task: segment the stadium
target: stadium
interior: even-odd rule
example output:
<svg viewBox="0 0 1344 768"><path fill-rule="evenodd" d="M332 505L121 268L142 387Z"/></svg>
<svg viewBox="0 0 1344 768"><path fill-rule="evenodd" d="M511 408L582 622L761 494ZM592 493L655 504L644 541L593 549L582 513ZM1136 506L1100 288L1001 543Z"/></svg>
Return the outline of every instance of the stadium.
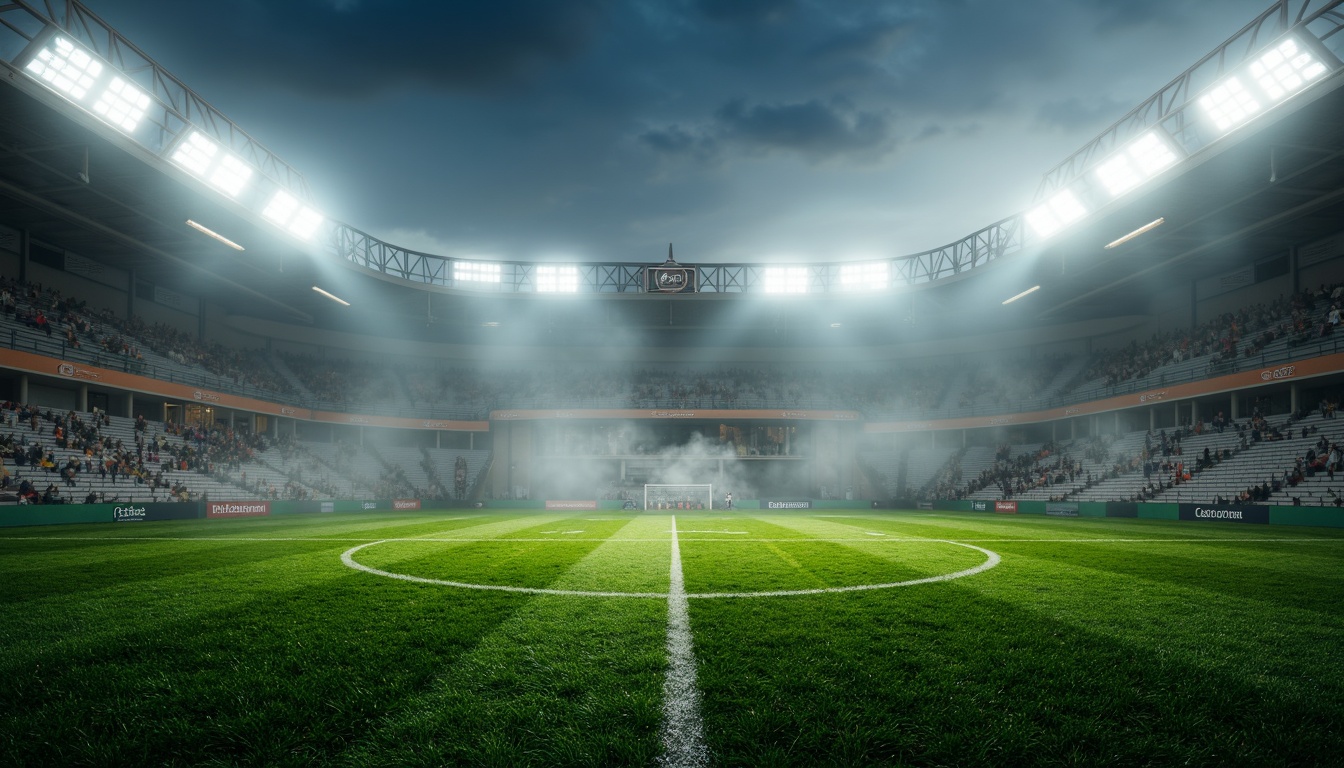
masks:
<svg viewBox="0 0 1344 768"><path fill-rule="evenodd" d="M1043 174L1030 207L937 248L864 260L731 261L698 258L669 237L637 261L488 260L414 250L328 216L306 177L80 1L0 4L0 669L0 761L15 765L1325 765L1339 762L1344 733L1344 427L1335 417L1344 387L1344 94L1344 13L1338 0L1279 0L1114 123Z"/></svg>

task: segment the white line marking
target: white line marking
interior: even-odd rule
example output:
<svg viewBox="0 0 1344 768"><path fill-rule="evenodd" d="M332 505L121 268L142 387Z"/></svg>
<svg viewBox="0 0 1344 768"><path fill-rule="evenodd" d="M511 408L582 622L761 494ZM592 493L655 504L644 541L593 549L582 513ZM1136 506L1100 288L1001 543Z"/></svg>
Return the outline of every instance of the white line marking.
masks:
<svg viewBox="0 0 1344 768"><path fill-rule="evenodd" d="M361 564L354 560L353 555L362 549L384 543L401 541L418 542L433 541L424 539L386 539L358 545L349 549L341 555L342 562L348 567L375 575L417 583L473 589L527 594L627 598L667 598L669 593L569 590L478 584L422 577L385 571ZM889 589L950 580L974 575L999 565L1000 557L997 553L969 544L944 540L927 539L923 542L948 544L978 551L986 556L985 562L973 568L942 575L898 582L812 589L722 593L692 593L685 595L690 599L781 597ZM799 542L799 538L779 541ZM856 541L873 541L870 539L856 539Z"/></svg>
<svg viewBox="0 0 1344 768"><path fill-rule="evenodd" d="M664 753L659 757L658 764L672 768L690 768L709 765L709 751L704 739L700 708L700 695L696 679L696 665L675 518L672 516L670 581L668 597L668 623L667 638L668 666L664 687L664 717L661 729Z"/></svg>
<svg viewBox="0 0 1344 768"><path fill-rule="evenodd" d="M746 531L729 531L707 530L682 530L681 533L719 534L746 535L750 533ZM672 533L676 534L676 531L669 531Z"/></svg>
<svg viewBox="0 0 1344 768"><path fill-rule="evenodd" d="M90 541L109 542L122 541L209 542L292 542L379 543L385 541L417 541L459 543L482 543L545 542L554 540L528 537L505 537L471 538L466 537L373 539L366 537L287 537L201 536L183 537L161 536L0 536L0 541ZM1078 538L1062 539L1020 538L964 538L956 541L984 543L1278 543L1316 543L1337 544L1344 543L1344 537L1334 538L1313 537L1207 538ZM873 541L861 538L836 538L797 537L793 538L754 538L746 541L763 543L832 542ZM621 543L639 543L662 542L665 538L586 538L579 540ZM945 539L888 536L890 543L953 542ZM732 541L739 544L742 540L695 539L697 543L719 541ZM725 531L714 531L721 534L735 534L743 532Z"/></svg>
<svg viewBox="0 0 1344 768"><path fill-rule="evenodd" d="M875 536L884 537L888 536L888 534L876 532L870 532L866 531L865 534L871 536Z"/></svg>

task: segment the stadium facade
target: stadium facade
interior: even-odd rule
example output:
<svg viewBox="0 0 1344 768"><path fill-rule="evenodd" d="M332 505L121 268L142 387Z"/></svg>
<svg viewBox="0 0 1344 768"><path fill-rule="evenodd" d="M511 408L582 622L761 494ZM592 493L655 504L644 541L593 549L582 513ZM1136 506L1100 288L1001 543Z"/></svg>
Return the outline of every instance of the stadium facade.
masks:
<svg viewBox="0 0 1344 768"><path fill-rule="evenodd" d="M313 446L322 484L307 483L287 466L277 474L314 497L377 496L368 485L333 483L348 445L393 474L427 461L424 479L398 488L409 494L434 486L464 500L589 498L649 483L711 483L769 495L879 502L926 497L1133 500L1154 485L1156 500L1209 502L1225 488L1287 477L1310 436L1291 432L1325 418L1344 381L1334 286L1344 281L1344 62L1340 2L1283 1L1272 7L1043 177L1034 207L931 251L865 263L699 264L688 254L621 263L546 264L474 261L413 252L326 217L302 175L78 2L13 3L0 10L0 273L13 282L14 299L0 324L0 379L9 399L55 411L104 412L120 419L211 426ZM1148 434L1181 433L1228 469L1234 456L1261 458L1211 491L1161 481L1186 472L1158 461ZM1295 448L1269 461L1236 440L1254 415ZM1047 484L970 487L977 460L988 470L1005 460ZM214 494L256 495L238 469L211 466ZM467 488L452 489L459 459L470 466ZM1140 455L1142 462L1106 479L1100 476ZM1299 497L1286 484L1275 491L1282 502ZM1334 502L1312 490L1307 503Z"/></svg>

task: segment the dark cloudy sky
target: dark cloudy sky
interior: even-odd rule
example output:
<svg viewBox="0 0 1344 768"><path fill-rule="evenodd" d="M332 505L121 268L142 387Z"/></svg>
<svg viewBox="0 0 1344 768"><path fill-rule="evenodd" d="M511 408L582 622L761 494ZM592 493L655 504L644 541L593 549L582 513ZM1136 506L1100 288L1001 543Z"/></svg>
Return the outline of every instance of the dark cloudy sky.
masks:
<svg viewBox="0 0 1344 768"><path fill-rule="evenodd" d="M321 207L333 217L403 246L456 257L643 262L658 260L671 240L682 262L862 259L906 254L942 245L1028 206L1041 175L1266 9L1268 0L592 0L483 0L476 2L389 0L85 0L94 11L306 176Z"/></svg>

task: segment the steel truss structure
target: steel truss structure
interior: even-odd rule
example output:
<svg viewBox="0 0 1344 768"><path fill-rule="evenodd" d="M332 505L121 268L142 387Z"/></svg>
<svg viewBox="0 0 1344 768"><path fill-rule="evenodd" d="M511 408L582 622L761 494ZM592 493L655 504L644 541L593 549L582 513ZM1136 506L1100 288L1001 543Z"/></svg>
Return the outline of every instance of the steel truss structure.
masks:
<svg viewBox="0 0 1344 768"><path fill-rule="evenodd" d="M136 141L152 154L165 158L190 128L201 130L238 155L268 179L306 202L313 198L301 174L280 159L76 0L0 1L0 62L17 70L33 50L58 32L67 35L124 73L154 98L145 120L153 126L137 133ZM1156 127L1163 131L1188 157L1216 140L1198 119L1186 119L1201 91L1284 35L1292 33L1338 73L1344 44L1342 0L1280 0L1243 29L1044 176L1035 196L1038 201L1083 181L1082 176L1129 140ZM520 294L538 293L538 263L499 262L499 282L461 282L454 278L454 258L407 250L345 224L330 222L322 248L327 254L392 280L450 290ZM946 246L885 260L891 288L922 286L964 277L975 269L1035 246L1021 214L1003 219ZM840 278L844 263L762 264L698 264L700 292L716 294L764 293L770 271L784 266L807 271L801 292L830 295L846 289ZM631 263L574 263L580 294L643 294L643 265Z"/></svg>
<svg viewBox="0 0 1344 768"><path fill-rule="evenodd" d="M1220 137L1208 131L1207 124L1190 114L1202 92L1261 53L1273 42L1291 32L1320 58L1330 61L1332 71L1337 69L1344 50L1344 37L1336 37L1344 26L1343 0L1279 0L1234 35L1062 162L1046 173L1035 195L1037 203L1069 186L1128 141L1153 128L1159 128L1190 157Z"/></svg>

